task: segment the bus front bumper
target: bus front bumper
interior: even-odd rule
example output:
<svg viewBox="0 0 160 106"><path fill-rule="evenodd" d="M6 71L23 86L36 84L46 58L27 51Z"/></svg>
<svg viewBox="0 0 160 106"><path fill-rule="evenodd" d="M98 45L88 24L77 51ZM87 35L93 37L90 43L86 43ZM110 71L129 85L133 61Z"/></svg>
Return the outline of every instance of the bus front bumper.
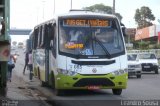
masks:
<svg viewBox="0 0 160 106"><path fill-rule="evenodd" d="M125 89L127 86L128 74L126 73L121 75L115 76L111 74L101 75L82 75L78 74L75 76L66 76L68 75L59 74L56 76L56 80L55 85L56 83L56 89L87 89L91 88L100 89Z"/></svg>

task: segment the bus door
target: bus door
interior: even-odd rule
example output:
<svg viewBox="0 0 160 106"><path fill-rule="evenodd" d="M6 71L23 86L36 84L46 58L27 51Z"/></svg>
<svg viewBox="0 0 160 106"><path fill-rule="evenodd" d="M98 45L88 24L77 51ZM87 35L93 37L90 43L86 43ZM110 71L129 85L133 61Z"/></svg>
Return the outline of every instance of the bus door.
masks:
<svg viewBox="0 0 160 106"><path fill-rule="evenodd" d="M45 35L43 36L43 40L41 41L45 42L45 81L48 82L49 82L49 77L51 73L51 71L54 71L55 69L56 53L56 38L55 23L53 22L54 23L50 23L46 25L44 25L44 29Z"/></svg>

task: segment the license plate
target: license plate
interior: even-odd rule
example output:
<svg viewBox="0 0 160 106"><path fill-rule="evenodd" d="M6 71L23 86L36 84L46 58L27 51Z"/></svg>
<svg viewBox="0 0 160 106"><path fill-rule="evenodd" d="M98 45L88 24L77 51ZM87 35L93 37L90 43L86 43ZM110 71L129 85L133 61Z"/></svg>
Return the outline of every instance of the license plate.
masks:
<svg viewBox="0 0 160 106"><path fill-rule="evenodd" d="M144 66L144 68L150 68L150 66Z"/></svg>
<svg viewBox="0 0 160 106"><path fill-rule="evenodd" d="M93 90L100 89L100 87L98 86L87 86L88 91L89 90Z"/></svg>

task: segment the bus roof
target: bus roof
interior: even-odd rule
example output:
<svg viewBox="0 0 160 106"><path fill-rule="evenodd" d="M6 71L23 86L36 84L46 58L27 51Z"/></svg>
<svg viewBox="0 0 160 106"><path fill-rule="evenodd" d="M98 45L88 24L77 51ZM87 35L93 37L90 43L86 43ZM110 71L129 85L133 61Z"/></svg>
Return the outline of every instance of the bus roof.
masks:
<svg viewBox="0 0 160 106"><path fill-rule="evenodd" d="M60 17L74 16L81 16L79 15L84 16L99 16L111 18L116 18L116 16L114 15L108 14L98 13L86 10L70 10L69 13L62 14L56 15L51 19L43 22L35 26L35 28L44 24L48 23L52 23L56 22L56 20Z"/></svg>
<svg viewBox="0 0 160 106"><path fill-rule="evenodd" d="M109 14L98 13L86 10L70 10L69 13L61 14L57 17L70 16L74 16L78 15L76 16L83 15L81 16L85 15L96 16L104 16L113 18L117 18L113 15Z"/></svg>

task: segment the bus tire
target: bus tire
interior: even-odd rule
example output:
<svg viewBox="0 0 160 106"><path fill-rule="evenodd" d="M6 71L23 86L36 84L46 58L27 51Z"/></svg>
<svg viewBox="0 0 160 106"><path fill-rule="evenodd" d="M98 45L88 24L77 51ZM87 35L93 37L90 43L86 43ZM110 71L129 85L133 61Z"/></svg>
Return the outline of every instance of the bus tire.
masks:
<svg viewBox="0 0 160 106"><path fill-rule="evenodd" d="M46 82L42 81L41 82L41 86L44 87L48 86L48 84Z"/></svg>
<svg viewBox="0 0 160 106"><path fill-rule="evenodd" d="M121 95L122 91L122 89L112 89L113 94L116 95Z"/></svg>
<svg viewBox="0 0 160 106"><path fill-rule="evenodd" d="M141 75L137 75L137 78L141 78Z"/></svg>
<svg viewBox="0 0 160 106"><path fill-rule="evenodd" d="M39 80L40 80L40 71L38 66L37 70L37 74L39 75L37 75Z"/></svg>
<svg viewBox="0 0 160 106"><path fill-rule="evenodd" d="M50 78L51 86L54 90L55 88L55 80L54 76L53 71L51 71L51 76Z"/></svg>
<svg viewBox="0 0 160 106"><path fill-rule="evenodd" d="M0 88L0 95L1 95L5 97L6 97L7 93L7 87L4 87Z"/></svg>
<svg viewBox="0 0 160 106"><path fill-rule="evenodd" d="M58 96L63 96L65 94L64 91L65 90L59 89L55 89L55 95Z"/></svg>
<svg viewBox="0 0 160 106"><path fill-rule="evenodd" d="M159 74L158 69L159 68L155 69L155 74Z"/></svg>

